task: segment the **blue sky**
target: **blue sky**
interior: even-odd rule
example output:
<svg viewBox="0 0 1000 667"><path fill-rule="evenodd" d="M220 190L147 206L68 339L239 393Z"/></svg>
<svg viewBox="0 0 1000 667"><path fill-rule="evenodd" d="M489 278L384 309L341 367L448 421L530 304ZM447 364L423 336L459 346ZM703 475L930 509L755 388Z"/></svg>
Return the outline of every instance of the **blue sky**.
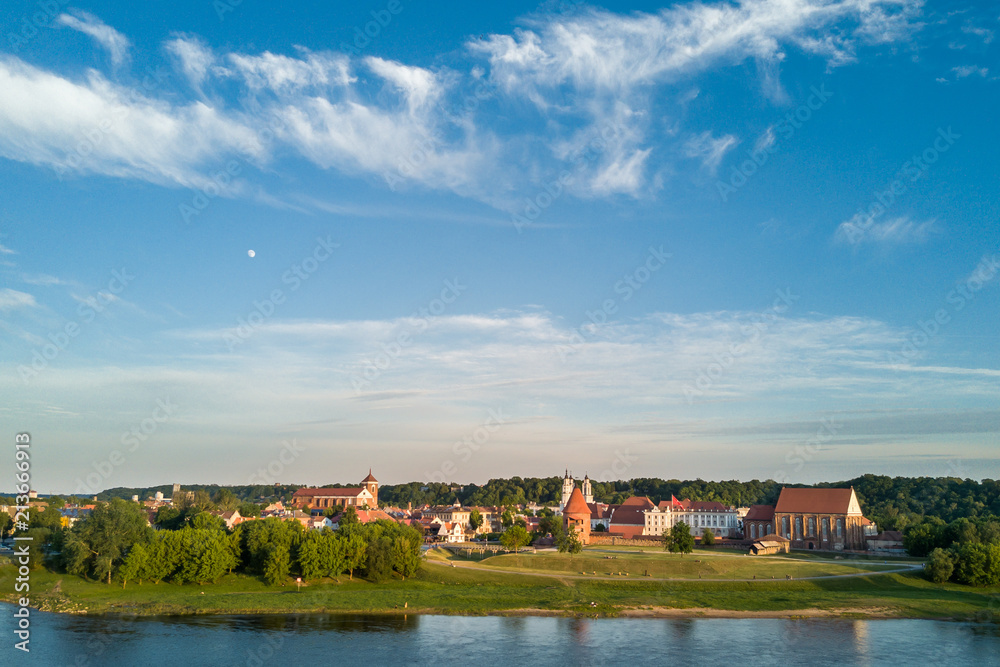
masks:
<svg viewBox="0 0 1000 667"><path fill-rule="evenodd" d="M1000 316L996 121L999 13L990 3L901 0L786 0L597 6L571 2L470 7L465 3L362 2L346 7L304 2L291 9L213 2L71 4L54 1L13 4L0 21L0 406L8 432L30 430L35 441L34 480L41 493L169 483L350 482L373 470L384 483L430 478L479 483L496 476L548 476L568 468L600 479L639 477L834 481L866 473L994 478L999 474Z"/></svg>

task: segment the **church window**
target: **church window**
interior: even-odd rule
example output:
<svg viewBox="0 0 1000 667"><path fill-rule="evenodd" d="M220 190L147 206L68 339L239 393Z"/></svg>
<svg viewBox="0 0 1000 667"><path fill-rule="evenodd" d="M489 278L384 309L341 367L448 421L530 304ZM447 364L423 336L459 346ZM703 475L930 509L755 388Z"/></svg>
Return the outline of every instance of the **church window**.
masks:
<svg viewBox="0 0 1000 667"><path fill-rule="evenodd" d="M786 539L790 539L791 536L789 530L789 521L788 517L782 517L782 532Z"/></svg>
<svg viewBox="0 0 1000 667"><path fill-rule="evenodd" d="M843 528L842 519L838 518L836 521L836 535L838 539L842 538L843 534Z"/></svg>
<svg viewBox="0 0 1000 667"><path fill-rule="evenodd" d="M808 520L808 535L813 536L816 534L815 517L810 517Z"/></svg>
<svg viewBox="0 0 1000 667"><path fill-rule="evenodd" d="M802 535L802 517L795 517L795 535L796 539L801 539Z"/></svg>
<svg viewBox="0 0 1000 667"><path fill-rule="evenodd" d="M824 518L822 521L823 540L829 540L829 518Z"/></svg>

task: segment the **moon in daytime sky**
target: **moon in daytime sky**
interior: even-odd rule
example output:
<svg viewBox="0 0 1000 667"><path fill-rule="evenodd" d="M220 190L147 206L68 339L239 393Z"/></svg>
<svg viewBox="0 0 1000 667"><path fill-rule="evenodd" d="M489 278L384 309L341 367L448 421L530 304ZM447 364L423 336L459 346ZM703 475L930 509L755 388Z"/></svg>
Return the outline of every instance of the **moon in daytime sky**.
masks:
<svg viewBox="0 0 1000 667"><path fill-rule="evenodd" d="M255 251L251 249L251 250L248 251L248 256L252 258L255 256Z"/></svg>

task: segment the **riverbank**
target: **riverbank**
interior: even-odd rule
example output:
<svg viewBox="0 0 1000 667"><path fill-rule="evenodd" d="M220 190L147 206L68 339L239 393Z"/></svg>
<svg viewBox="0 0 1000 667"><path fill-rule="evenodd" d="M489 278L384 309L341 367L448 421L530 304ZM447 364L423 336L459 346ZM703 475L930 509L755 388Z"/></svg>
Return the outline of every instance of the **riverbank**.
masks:
<svg viewBox="0 0 1000 667"><path fill-rule="evenodd" d="M255 577L230 573L214 584L130 583L124 588L48 571L32 572L31 605L43 610L74 614L179 615L312 613L583 616L653 618L915 618L953 620L1000 621L1000 588L979 589L951 584L934 585L915 571L750 581L675 579L612 578L569 572L512 571L509 562L492 569L481 563L431 558L414 578L377 584L344 576L312 582L298 588L292 579L283 586L268 586ZM14 570L0 567L0 584L9 592ZM791 571L800 566L814 572L816 566L785 562L782 568ZM537 559L531 566L549 565L549 560ZM10 603L15 598L10 593L3 598ZM705 567L719 567L705 560ZM577 564L567 556L566 564Z"/></svg>

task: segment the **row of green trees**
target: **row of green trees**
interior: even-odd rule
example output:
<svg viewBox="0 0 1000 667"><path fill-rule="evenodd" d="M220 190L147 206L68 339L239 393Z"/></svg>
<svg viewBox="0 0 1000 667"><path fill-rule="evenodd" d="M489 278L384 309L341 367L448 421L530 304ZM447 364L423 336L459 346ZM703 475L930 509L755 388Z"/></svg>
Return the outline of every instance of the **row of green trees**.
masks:
<svg viewBox="0 0 1000 667"><path fill-rule="evenodd" d="M974 586L987 586L1000 584L1000 518L992 515L972 519L960 518L948 523L936 517L929 518L908 527L904 533L904 546L911 556L927 556L925 571L928 578L937 583L949 581Z"/></svg>
<svg viewBox="0 0 1000 667"><path fill-rule="evenodd" d="M359 571L373 581L384 581L395 573L404 578L413 575L420 566L422 537L419 530L386 520L365 524L358 523L356 513L348 512L339 530L308 531L297 521L285 521L275 518L245 522L229 532L220 518L202 511L178 521L187 511L167 516L163 531L148 527L143 509L135 503L116 498L107 503L99 503L89 516L78 521L72 529L39 527L29 530L37 539L37 548L47 545L50 568L102 581L139 582L210 583L235 570L259 576L272 585L282 583L290 576L298 575L307 580L348 573L351 578Z"/></svg>
<svg viewBox="0 0 1000 667"><path fill-rule="evenodd" d="M948 549L936 548L931 552L925 565L925 572L932 581L939 583L948 581L975 586L991 586L1000 584L1000 543L971 543L954 546Z"/></svg>
<svg viewBox="0 0 1000 667"><path fill-rule="evenodd" d="M992 515L973 519L960 518L948 523L936 517L928 518L921 522L910 526L904 531L904 546L910 556L925 557L936 549L948 549L955 545L1000 543L1000 518Z"/></svg>

